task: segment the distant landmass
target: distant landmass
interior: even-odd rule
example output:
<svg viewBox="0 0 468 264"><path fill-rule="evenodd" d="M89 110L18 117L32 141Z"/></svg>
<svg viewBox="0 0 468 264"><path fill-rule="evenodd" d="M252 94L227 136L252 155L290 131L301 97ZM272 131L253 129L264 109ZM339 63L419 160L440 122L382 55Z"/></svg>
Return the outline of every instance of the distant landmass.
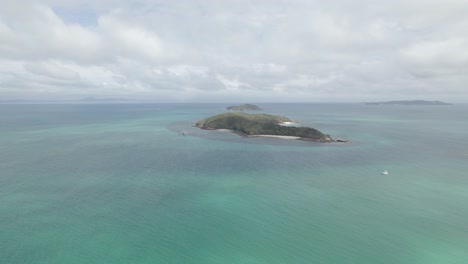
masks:
<svg viewBox="0 0 468 264"><path fill-rule="evenodd" d="M342 140L334 140L329 136L316 129L308 127L296 127L281 125L294 122L285 116L276 116L265 114L230 113L224 113L207 118L196 122L195 126L202 129L213 130L228 130L245 137L271 137L296 139L320 142L346 142Z"/></svg>
<svg viewBox="0 0 468 264"><path fill-rule="evenodd" d="M242 104L244 105L230 106L226 107L227 110L240 111L257 110L261 110L261 108L255 105L251 104Z"/></svg>
<svg viewBox="0 0 468 264"><path fill-rule="evenodd" d="M124 98L102 98L88 97L84 97L86 98L82 98L81 101L86 102L132 102L137 101L139 100Z"/></svg>
<svg viewBox="0 0 468 264"><path fill-rule="evenodd" d="M416 100L409 100L405 101L397 101L377 102L368 102L364 104L371 105L451 105L450 103L446 103L441 101L434 101Z"/></svg>

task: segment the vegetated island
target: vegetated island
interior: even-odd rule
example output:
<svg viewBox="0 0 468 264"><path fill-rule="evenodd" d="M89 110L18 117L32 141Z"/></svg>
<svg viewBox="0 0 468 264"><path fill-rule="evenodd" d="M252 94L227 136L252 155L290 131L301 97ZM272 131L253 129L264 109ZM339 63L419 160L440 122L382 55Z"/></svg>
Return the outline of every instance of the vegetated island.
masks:
<svg viewBox="0 0 468 264"><path fill-rule="evenodd" d="M238 111L258 110L261 110L261 108L255 105L251 104L242 104L244 105L230 106L226 107L227 110Z"/></svg>
<svg viewBox="0 0 468 264"><path fill-rule="evenodd" d="M348 142L345 140L333 140L330 136L323 133L316 129L308 127L295 127L283 125L282 124L292 123L292 120L283 116L276 116L265 114L251 114L235 112L236 113L226 113L213 116L196 122L195 126L207 130L224 130L233 132L244 137L271 137L303 140L319 142Z"/></svg>
<svg viewBox="0 0 468 264"><path fill-rule="evenodd" d="M368 102L364 104L371 105L451 105L450 103L446 103L441 101L435 101L417 100L411 100L407 101L397 101L377 102Z"/></svg>

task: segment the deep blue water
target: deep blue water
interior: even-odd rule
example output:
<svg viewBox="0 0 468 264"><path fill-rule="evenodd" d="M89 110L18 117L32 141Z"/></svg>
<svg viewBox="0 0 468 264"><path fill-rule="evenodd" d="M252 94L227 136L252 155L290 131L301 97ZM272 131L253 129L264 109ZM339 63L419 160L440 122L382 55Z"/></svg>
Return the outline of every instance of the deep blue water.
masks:
<svg viewBox="0 0 468 264"><path fill-rule="evenodd" d="M285 115L333 136L352 140L349 144L331 144L264 138L242 138L230 133L200 130L191 126L199 119L223 112L224 104L52 104L47 105L3 104L0 110L0 263L16 264L39 263L256 263L416 263L468 264L468 136L468 105L438 106L370 106L359 104L259 104L265 113ZM382 170L389 170L390 176L381 175Z"/></svg>

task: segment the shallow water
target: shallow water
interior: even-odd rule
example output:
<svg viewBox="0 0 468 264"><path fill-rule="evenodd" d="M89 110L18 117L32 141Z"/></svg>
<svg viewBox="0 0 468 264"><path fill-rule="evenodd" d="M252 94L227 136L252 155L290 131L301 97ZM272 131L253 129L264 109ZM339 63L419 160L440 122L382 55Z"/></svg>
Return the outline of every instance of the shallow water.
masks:
<svg viewBox="0 0 468 264"><path fill-rule="evenodd" d="M230 133L200 130L191 126L198 119L222 112L224 104L181 104L57 105L0 105L0 263L268 263L468 263L468 142L466 134L468 106L371 106L356 104L261 104L265 113L284 115L336 137L351 139L351 144L329 144L267 138L243 138ZM389 170L390 176L381 175L382 170Z"/></svg>

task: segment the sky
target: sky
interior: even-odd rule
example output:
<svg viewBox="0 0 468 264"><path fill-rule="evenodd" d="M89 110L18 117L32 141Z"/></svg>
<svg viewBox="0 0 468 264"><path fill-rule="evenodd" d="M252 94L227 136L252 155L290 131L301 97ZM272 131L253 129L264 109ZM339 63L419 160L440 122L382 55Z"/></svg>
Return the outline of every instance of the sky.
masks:
<svg viewBox="0 0 468 264"><path fill-rule="evenodd" d="M163 102L354 102L421 99L468 103L468 0L337 0L333 1L297 0L204 0L170 0L161 1L139 0L0 0L0 100L79 100L86 97L103 98L122 98Z"/></svg>

